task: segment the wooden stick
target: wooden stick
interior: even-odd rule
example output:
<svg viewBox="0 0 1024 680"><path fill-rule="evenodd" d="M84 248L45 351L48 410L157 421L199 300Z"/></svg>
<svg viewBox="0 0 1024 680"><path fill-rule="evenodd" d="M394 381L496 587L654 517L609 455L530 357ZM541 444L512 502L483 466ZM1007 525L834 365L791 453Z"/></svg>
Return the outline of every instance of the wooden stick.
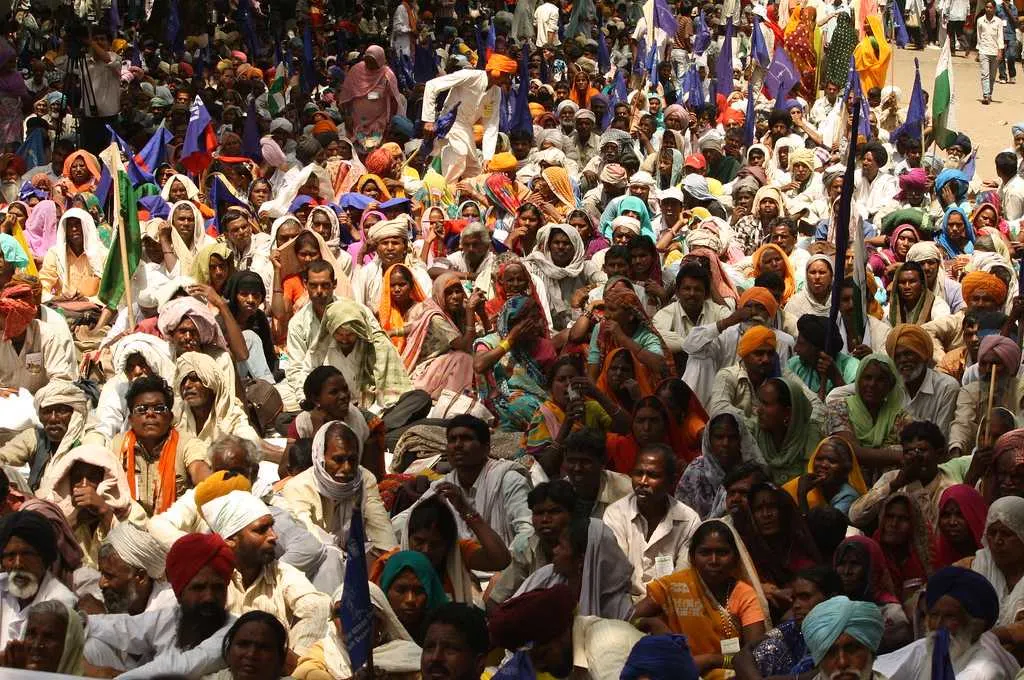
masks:
<svg viewBox="0 0 1024 680"><path fill-rule="evenodd" d="M114 213L117 224L119 249L120 253L124 291L129 328L134 329L136 324L132 294L131 279L133 274L129 270L125 228L125 221L121 206L120 183L116 177L112 187L114 194ZM134 209L128 205L127 209Z"/></svg>
<svg viewBox="0 0 1024 680"><path fill-rule="evenodd" d="M991 430L992 414L997 376L998 364L993 364L991 368L990 379L990 384L988 400L987 420L985 436L986 446L991 446Z"/></svg>

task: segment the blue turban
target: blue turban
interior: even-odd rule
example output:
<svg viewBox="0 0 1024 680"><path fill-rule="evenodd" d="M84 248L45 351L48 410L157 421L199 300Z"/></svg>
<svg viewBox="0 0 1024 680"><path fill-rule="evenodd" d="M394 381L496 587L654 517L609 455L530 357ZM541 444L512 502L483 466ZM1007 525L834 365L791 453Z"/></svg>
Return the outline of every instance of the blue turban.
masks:
<svg viewBox="0 0 1024 680"><path fill-rule="evenodd" d="M297 195L289 207L288 212L293 214L300 209L313 201L313 198L307 195Z"/></svg>
<svg viewBox="0 0 1024 680"><path fill-rule="evenodd" d="M934 182L934 191L937 196L946 184L951 181L955 181L958 183L954 188L957 202L963 201L966 197L969 186L969 179L962 171L954 169L945 169L939 173Z"/></svg>
<svg viewBox="0 0 1024 680"><path fill-rule="evenodd" d="M620 680L637 680L643 676L654 680L699 680L700 676L684 635L667 634L665 635L651 635L641 638L633 647L620 674Z"/></svg>
<svg viewBox="0 0 1024 680"><path fill-rule="evenodd" d="M0 251L5 262L12 265L17 269L22 269L28 266L28 257L21 245L14 237L6 234L0 234Z"/></svg>
<svg viewBox="0 0 1024 680"><path fill-rule="evenodd" d="M879 607L871 602L852 601L844 596L836 596L817 605L807 615L800 626L803 636L816 665L821 661L838 638L845 632L870 649L873 653L877 651L883 632L883 620Z"/></svg>
<svg viewBox="0 0 1024 680"><path fill-rule="evenodd" d="M998 596L993 587L985 577L975 571L955 566L948 566L934 573L928 580L926 594L926 601L929 609L933 607L940 598L947 595L957 600L972 617L984 620L987 628L991 628L997 621L1000 608Z"/></svg>
<svg viewBox="0 0 1024 680"><path fill-rule="evenodd" d="M394 131L406 137L411 138L415 136L415 125L411 120L403 116L392 116L391 122L391 126Z"/></svg>

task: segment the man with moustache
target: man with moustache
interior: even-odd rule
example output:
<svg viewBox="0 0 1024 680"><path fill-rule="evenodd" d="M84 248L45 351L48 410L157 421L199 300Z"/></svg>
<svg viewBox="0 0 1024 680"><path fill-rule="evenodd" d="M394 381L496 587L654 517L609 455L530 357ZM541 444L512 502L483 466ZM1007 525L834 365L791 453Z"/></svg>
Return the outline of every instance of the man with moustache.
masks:
<svg viewBox="0 0 1024 680"><path fill-rule="evenodd" d="M844 596L836 596L816 605L803 620L801 628L807 647L818 670L815 680L885 680L884 676L874 671L873 666L883 631L883 620L879 607L872 602L852 601Z"/></svg>
<svg viewBox="0 0 1024 680"><path fill-rule="evenodd" d="M99 586L103 597L106 613L134 615L166 607L173 607L176 603L173 591L165 578L166 550L151 534L128 522L123 522L114 526L99 549L98 564L100 575Z"/></svg>
<svg viewBox="0 0 1024 680"><path fill-rule="evenodd" d="M235 564L234 554L217 534L190 534L179 539L167 554L166 575L177 600L177 605L135 615L125 614L92 615L88 620L84 659L96 672L133 670L119 677L151 678L164 673L180 673L196 677L222 669L221 646L224 635L235 619L226 609L228 586ZM136 661L129 666L106 665L123 653Z"/></svg>
<svg viewBox="0 0 1024 680"><path fill-rule="evenodd" d="M75 606L78 598L50 572L50 568L57 559L57 547L56 536L50 522L37 512L24 510L7 515L0 523L0 617L0 649L5 648L10 641L23 638L26 622L26 609L36 601L57 600L71 607Z"/></svg>
<svg viewBox="0 0 1024 680"><path fill-rule="evenodd" d="M489 638L487 621L482 609L463 603L446 603L429 614L421 656L421 676L423 680L479 680L484 669L485 657L491 646Z"/></svg>

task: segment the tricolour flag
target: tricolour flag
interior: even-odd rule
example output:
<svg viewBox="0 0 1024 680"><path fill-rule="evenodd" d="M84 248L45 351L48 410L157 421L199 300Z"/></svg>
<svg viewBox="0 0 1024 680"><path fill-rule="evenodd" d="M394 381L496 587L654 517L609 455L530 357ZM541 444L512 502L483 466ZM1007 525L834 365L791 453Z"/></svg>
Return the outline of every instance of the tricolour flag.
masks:
<svg viewBox="0 0 1024 680"><path fill-rule="evenodd" d="M957 134L955 118L955 108L956 98L954 92L954 76L951 60L950 41L946 40L943 46L936 67L936 73L932 96L933 135L936 143L943 149L947 148L955 139Z"/></svg>
<svg viewBox="0 0 1024 680"><path fill-rule="evenodd" d="M272 116L276 116L284 109L288 102L287 97L287 88L288 74L286 64L282 61L278 63L275 72L275 76L268 89L267 98L267 107Z"/></svg>
<svg viewBox="0 0 1024 680"><path fill-rule="evenodd" d="M138 217L137 203L138 197L121 158L121 151L116 142L112 142L99 156L111 177L111 191L113 199L113 237L101 280L98 297L105 306L113 310L118 309L127 288L126 283L134 274L140 263L142 254L141 233ZM127 258L122 258L120 238L123 227L125 253ZM127 260L127 270L125 270L125 259Z"/></svg>

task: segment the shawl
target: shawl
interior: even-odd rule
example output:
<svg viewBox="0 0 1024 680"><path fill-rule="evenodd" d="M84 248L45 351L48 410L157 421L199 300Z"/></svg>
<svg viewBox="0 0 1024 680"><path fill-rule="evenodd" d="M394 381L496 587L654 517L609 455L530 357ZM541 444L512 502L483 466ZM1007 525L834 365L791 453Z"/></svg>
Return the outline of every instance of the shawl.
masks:
<svg viewBox="0 0 1024 680"><path fill-rule="evenodd" d="M418 673L420 669L420 659L422 651L401 623L390 604L384 591L375 583L369 581L370 604L381 614L384 621L384 631L374 631L378 633L383 632L388 641L373 648L373 657L374 667L389 673ZM337 627L333 618L327 621L323 642L324 663L331 678L352 678L355 674L352 669L349 654L345 642L338 633ZM340 609L344 588L343 584L334 591L332 598L332 612Z"/></svg>
<svg viewBox="0 0 1024 680"><path fill-rule="evenodd" d="M194 279L198 282L204 284L210 284L210 259L215 255L219 257L226 262L232 261L232 252L230 247L227 243L213 242L202 247L198 252L194 260L191 272Z"/></svg>
<svg viewBox="0 0 1024 680"><path fill-rule="evenodd" d="M33 255L42 258L56 243L56 231L59 213L59 206L53 200L44 200L33 207L25 222L24 233Z"/></svg>
<svg viewBox="0 0 1024 680"><path fill-rule="evenodd" d="M671 353L635 291L626 279L617 279L605 284L604 300L630 309L637 324L658 338L662 356L668 361L671 357ZM599 353L599 362L602 366L609 353L619 346L612 333L608 331L604 323L599 323L596 332L597 345ZM653 385L655 379L654 376L649 376L647 380ZM616 282L626 283L626 286L615 286ZM643 366L643 371L649 372L651 370Z"/></svg>
<svg viewBox="0 0 1024 680"><path fill-rule="evenodd" d="M176 229L172 227L170 231L172 248L178 261L178 271L184 274L192 272L194 267L194 259L199 250L206 245L213 243L213 239L206 234L204 227L205 222L200 210L191 200L182 200L171 205L168 220L173 223L174 216L179 209L186 209L192 212L194 221L193 240L191 247L186 244Z"/></svg>
<svg viewBox="0 0 1024 680"><path fill-rule="evenodd" d="M610 386L608 380L608 374L615 359L620 353L625 353L632 367L634 378L637 381L641 397L652 396L655 392L655 384L652 379L653 377L650 372L636 357L633 353L621 346L610 350L604 358L596 384L597 389L604 394L615 404L621 408L625 407L617 394ZM551 434L557 434L557 428Z"/></svg>
<svg viewBox="0 0 1024 680"><path fill-rule="evenodd" d="M0 233L0 255L6 263L12 265L17 269L26 269L29 263L28 255L15 237L4 233Z"/></svg>
<svg viewBox="0 0 1024 680"><path fill-rule="evenodd" d="M61 291L67 293L68 279L66 221L70 218L76 218L80 221L83 233L83 250L89 262L93 275L97 277L102 276L107 255L107 249L103 244L99 236L93 217L87 211L77 208L71 208L61 216L56 230L55 245L61 244L65 247L55 247L57 273L61 286Z"/></svg>
<svg viewBox="0 0 1024 680"><path fill-rule="evenodd" d="M204 347L217 347L226 351L227 343L216 319L205 304L192 297L181 297L172 300L162 306L158 319L158 329L165 338L170 338L174 331L183 320L187 318L193 321L199 334L200 344Z"/></svg>
<svg viewBox="0 0 1024 680"><path fill-rule="evenodd" d="M804 287L792 298L786 306L786 311L791 313L797 318L806 314L829 317L831 309L831 290L824 302L819 302L810 294L809 286L805 283ZM832 257L822 254L810 256L805 266L805 279L806 271L813 263L818 261L825 262L834 273L834 265Z"/></svg>
<svg viewBox="0 0 1024 680"><path fill-rule="evenodd" d="M754 278L761 275L765 271L762 267L761 262L762 257L769 251L774 250L782 259L784 269L783 274L785 288L782 297L782 303L784 306L793 295L796 289L796 283L792 265L789 258L780 246L770 243L761 246L755 251L752 257Z"/></svg>
<svg viewBox="0 0 1024 680"><path fill-rule="evenodd" d="M820 450L828 442L845 448L851 460L851 467L844 486L834 498L826 499L819 488L812 488L806 495L807 508L808 510L825 505L832 505L843 496L847 486L855 493L854 499L867 493L867 486L857 458L844 439L836 436L827 436L817 445L807 462L806 473L813 474L815 461ZM784 485L783 489L790 494L796 503L800 504L799 493L799 484L801 476L797 476Z"/></svg>
<svg viewBox="0 0 1024 680"><path fill-rule="evenodd" d="M529 472L520 463L504 459L488 458L480 472L475 484L476 492L473 502L474 507L483 518L501 537L505 544L511 546L516 536L508 517L508 511L502 491L503 481L508 474L519 474L525 479L529 479ZM460 536L471 539L475 535L460 517L458 519ZM444 476L444 481L460 486L456 471L453 470Z"/></svg>
<svg viewBox="0 0 1024 680"><path fill-rule="evenodd" d="M196 373L203 385L213 392L213 403L208 417L201 429L197 427L191 408L183 406L176 426L183 432L193 435L209 445L220 436L234 432L239 425L249 422L240 402L225 382L214 359L205 354L197 352L186 352L177 358L175 376L173 387L180 399L182 380L191 373ZM226 376L229 380L233 376Z"/></svg>
<svg viewBox="0 0 1024 680"><path fill-rule="evenodd" d="M577 202L572 182L564 167L554 166L545 169L541 172L541 176L547 183L549 187L556 197L562 204L562 212L563 214L577 207Z"/></svg>
<svg viewBox="0 0 1024 680"><path fill-rule="evenodd" d="M971 254L974 250L974 243L976 235L972 224L965 209L955 204L946 208L941 224L941 232L935 239L935 243L945 254L947 259L951 259L962 254ZM960 251L949 241L948 222L950 217L954 212L960 214L964 222L967 242L962 251Z"/></svg>
<svg viewBox="0 0 1024 680"><path fill-rule="evenodd" d="M612 531L600 519L590 518L589 523L586 551L583 558L582 583L577 616L597 616L608 619L625 620L632 610L630 591L633 567L619 546ZM553 564L548 564L527 577L514 596L568 582L565 576L555 573Z"/></svg>
<svg viewBox="0 0 1024 680"><path fill-rule="evenodd" d="M336 424L353 435L357 442L357 457L360 464L363 455L365 444L370 435L365 419L356 407L350 404L345 420L328 422L322 425L314 437L312 445L313 476L318 491L322 496L337 502L337 533L335 537L339 546L344 546L348 536L348 531L354 507L358 503L362 504L363 486L362 467L358 468L352 481L343 483L336 480L326 471L325 462L326 437L330 428Z"/></svg>
<svg viewBox="0 0 1024 680"><path fill-rule="evenodd" d="M636 213L641 224L641 235L646 235L656 241L651 221L649 208L643 200L636 196L627 195L613 198L602 213L599 226L601 234L610 241L612 240L612 223L614 219L621 216L627 211Z"/></svg>
<svg viewBox="0 0 1024 680"><path fill-rule="evenodd" d="M384 591L388 590L396 578L406 569L410 570L418 579L427 598L426 609L429 612L448 602L448 597L439 576L424 553L412 550L403 549L392 553L388 556L379 575L379 587Z"/></svg>
<svg viewBox="0 0 1024 680"><path fill-rule="evenodd" d="M857 555L865 567L866 581L863 590L855 600L872 602L879 606L883 606L887 604L899 604L899 600L894 594L894 589L886 565L885 557L881 548L877 542L866 536L861 535L845 538L835 550L833 561L833 568L837 567L851 551Z"/></svg>
<svg viewBox="0 0 1024 680"><path fill-rule="evenodd" d="M523 268L525 274L529 281L529 291L525 294L532 298L539 307L546 308L540 298L534 277L524 263L522 259L507 251L495 260L497 267L490 275L491 282L493 289L493 296L485 302L485 312L490 319L496 318L510 298L509 292L505 290L503 279L506 269L511 266L518 266ZM478 275L478 283L480 280L480 275Z"/></svg>
<svg viewBox="0 0 1024 680"><path fill-rule="evenodd" d="M877 15L870 15L866 18L872 37L864 37L854 50L854 58L856 69L860 76L862 86L865 92L875 87L881 88L885 86L887 73L892 55L892 49L886 40L881 21Z"/></svg>
<svg viewBox="0 0 1024 680"><path fill-rule="evenodd" d="M177 492L176 469L176 463L179 434L178 430L172 427L166 440L161 449L158 461L158 477L154 491L155 500L153 513L165 512L175 501ZM123 440L120 454L120 458L131 497L137 499L139 495L135 474L135 454L137 439L133 429L129 429Z"/></svg>
<svg viewBox="0 0 1024 680"><path fill-rule="evenodd" d="M779 388L787 391L790 397L791 409L790 421L781 446L777 447L771 433L761 428L760 424L755 422L751 429L760 450L763 454L770 470L772 479L778 484L783 484L799 474L803 468L805 459L816 449L821 437L819 426L811 421L811 405L800 382L794 377L771 378Z"/></svg>
<svg viewBox="0 0 1024 680"><path fill-rule="evenodd" d="M928 288L926 278L922 284L922 292L914 308L906 312L898 288L899 275L904 271L905 264L900 264L894 272L890 289L889 322L893 328L904 323L922 325L930 321L932 307L935 301L935 294Z"/></svg>
<svg viewBox="0 0 1024 680"><path fill-rule="evenodd" d="M84 444L69 451L67 455L47 466L42 477L36 496L59 506L64 513L70 526L75 527L78 522L78 509L74 506L72 496L73 489L69 474L74 464L79 461L103 469L103 479L97 487L97 492L115 513L119 514L128 508L132 500L124 472L112 452L104 446L92 444Z"/></svg>
<svg viewBox="0 0 1024 680"><path fill-rule="evenodd" d="M403 329L406 325L406 320L399 309L391 304L391 276L395 271L400 269L405 273L411 287L411 298L414 303L424 302L425 295L416 281L408 267L403 264L396 264L391 266L384 272L382 288L377 314L381 327L385 331ZM396 336L389 337L398 352L402 353L406 344L406 336Z"/></svg>
<svg viewBox="0 0 1024 680"><path fill-rule="evenodd" d="M344 104L353 100L365 98L383 82L387 91L398 105L397 115L405 115L405 97L401 94L396 76L388 64L384 49L377 45L369 45L365 51L365 55L371 57L379 67L372 70L363 59L348 70L338 94L336 103L339 107Z"/></svg>
<svg viewBox="0 0 1024 680"><path fill-rule="evenodd" d="M988 511L988 507L982 496L975 488L965 484L957 484L944 489L939 502L939 513L940 517L945 508L952 503L956 504L967 525L975 545L975 551L982 548L986 518ZM958 560L959 556L951 542L947 539L942 530L938 531L935 559L933 566L937 569L951 565Z"/></svg>
<svg viewBox="0 0 1024 680"><path fill-rule="evenodd" d="M904 396L901 379L893 361L887 354L874 353L862 359L857 372L856 380L857 384L866 370L872 363L878 363L884 366L893 377L894 387L887 396L879 412L877 418L873 418L860 396L859 389L845 399L854 433L861 445L876 448L882 446L898 417L903 410Z"/></svg>
<svg viewBox="0 0 1024 680"><path fill-rule="evenodd" d="M445 559L445 571L444 576L451 587L451 594L454 601L460 603L473 604L480 601L481 595L474 576L464 562L459 540L455 540L449 547ZM387 563L393 557L402 555L404 551L410 551L409 530L409 521L413 511L419 503L423 502L429 495L425 494L403 513L406 521L402 523L399 532L399 545L400 551L393 554L388 558ZM460 519L457 514L448 502L444 501L443 505L452 515L453 520L458 527ZM420 575L420 570L415 570L425 588L433 588L426 584L427 579ZM385 582L382 573L381 584ZM384 568L387 573L387 565L386 563ZM431 599L428 595L428 606Z"/></svg>
<svg viewBox="0 0 1024 680"><path fill-rule="evenodd" d="M687 258L698 258L709 268L711 276L711 298L717 304L733 307L740 296L730 275L721 261L718 252L713 249L702 246L689 247ZM728 306L729 299L733 304Z"/></svg>
<svg viewBox="0 0 1024 680"><path fill-rule="evenodd" d="M459 329L456 320L449 315L445 308L445 293L454 286L462 286L461 280L454 272L444 272L433 281L432 298L423 300L414 313L409 313L413 319L411 327L404 339L404 348L400 350L403 365L410 374L418 363L419 357L425 342L429 334L430 328L435 318L451 324L454 328Z"/></svg>
<svg viewBox="0 0 1024 680"><path fill-rule="evenodd" d="M66 157L62 170L62 175L61 182L66 184L72 189L71 193L74 194L92 191L101 179L101 172L100 165L96 157L87 151L79 149L73 152ZM84 161L91 177L88 181L80 185L75 185L70 178L70 173L73 163L80 158Z"/></svg>
<svg viewBox="0 0 1024 680"><path fill-rule="evenodd" d="M557 291L557 281L568 278L572 278L592 272L594 267L585 260L585 247L578 231L570 225L564 224L548 224L537 231L535 249L522 260L547 284L555 286ZM572 259L566 266L558 266L553 263L548 249L548 243L554 230L560 231L568 237L572 244L574 250Z"/></svg>
<svg viewBox="0 0 1024 680"><path fill-rule="evenodd" d="M85 394L75 383L62 379L53 379L35 392L34 403L37 414L44 408L60 405L70 406L73 410L66 433L53 453L49 453L45 436L41 437L34 457L30 462L29 484L32 489L38 488L47 465L52 466L61 460L73 447L77 446L85 432L89 403Z"/></svg>
<svg viewBox="0 0 1024 680"><path fill-rule="evenodd" d="M1014 623L1017 615L1024 607L1024 579L1019 580L1011 590L1002 572L996 564L987 545L987 537L981 542L986 546L976 552L971 568L986 577L999 596L1000 610L997 626L1004 626ZM996 500L989 506L983 537L993 523L998 522L1014 533L1020 540L1024 541L1024 498L1008 496Z"/></svg>
<svg viewBox="0 0 1024 680"><path fill-rule="evenodd" d="M366 173L359 178L354 188L360 193L363 193L363 189L368 183L374 185L381 194L380 199L381 202L389 200L393 197L382 178L376 174Z"/></svg>
<svg viewBox="0 0 1024 680"><path fill-rule="evenodd" d="M888 496L881 505L878 517L878 526L871 537L882 547L882 529L889 506L893 501L902 500L907 504L911 522L910 545L909 556L903 564L899 564L888 550L883 548L886 567L894 587L894 593L903 601L908 593L903 592L905 582L916 578L926 581L933 571L934 545L931 527L925 520L920 507L911 496L904 491L896 491Z"/></svg>
<svg viewBox="0 0 1024 680"><path fill-rule="evenodd" d="M166 182L160 191L161 197L166 201L171 202L170 192L175 182L181 183L186 191L186 199L191 201L198 200L199 194L199 189L193 181L185 175L179 174L173 174Z"/></svg>
<svg viewBox="0 0 1024 680"><path fill-rule="evenodd" d="M366 307L350 299L340 299L328 305L322 318L320 330L309 351L312 361L310 367L324 365L331 347L337 345L333 335L337 329L343 326L355 334L365 346L360 377L357 385L349 385L352 391L359 390L361 404L365 407L375 403L385 407L397 402L401 395L414 388L394 346Z"/></svg>

